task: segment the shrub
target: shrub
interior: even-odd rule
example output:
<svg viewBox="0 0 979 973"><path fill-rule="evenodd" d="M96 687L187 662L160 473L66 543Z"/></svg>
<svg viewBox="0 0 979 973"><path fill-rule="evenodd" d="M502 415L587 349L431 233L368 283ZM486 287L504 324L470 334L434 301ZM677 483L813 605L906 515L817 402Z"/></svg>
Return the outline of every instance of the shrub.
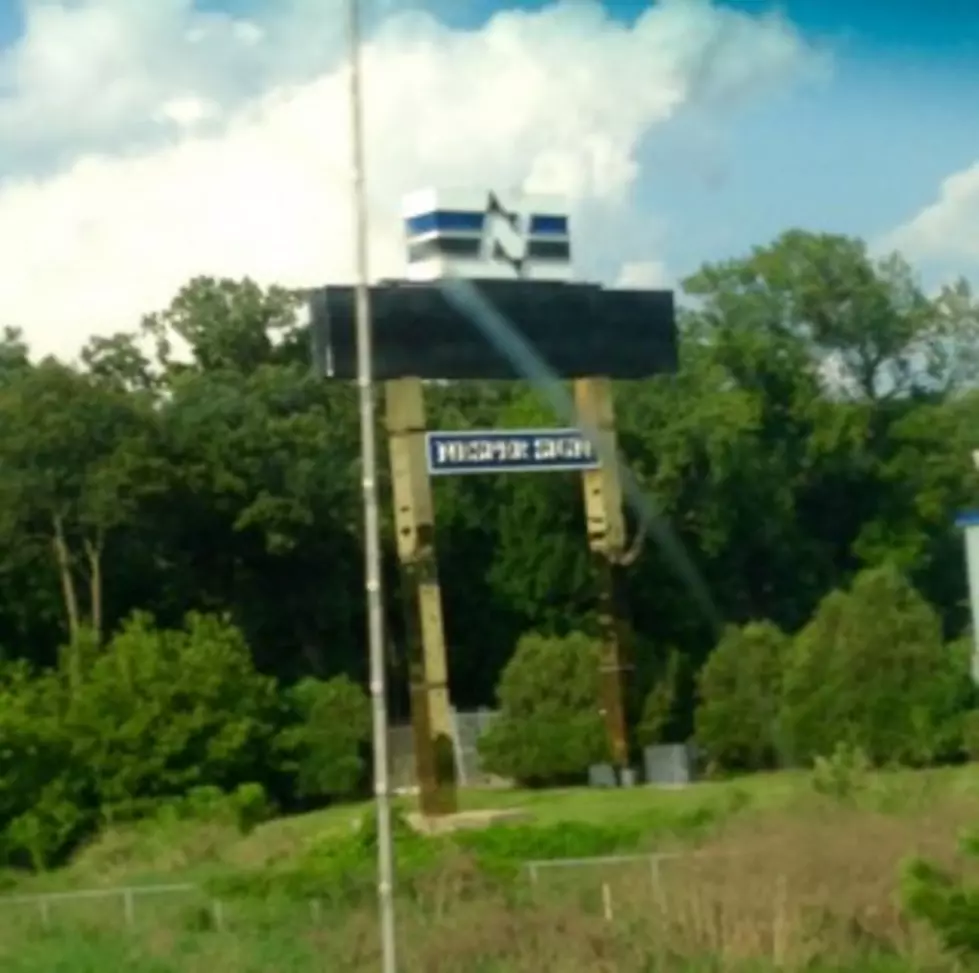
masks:
<svg viewBox="0 0 979 973"><path fill-rule="evenodd" d="M311 678L303 679L288 691L287 697L295 722L280 734L277 745L295 774L298 793L302 798L330 798L350 796L362 788L366 769L363 746L370 739L371 725L370 703L362 688L344 675L325 682Z"/></svg>
<svg viewBox="0 0 979 973"><path fill-rule="evenodd" d="M111 641L87 673L84 682L73 698L67 715L77 757L91 770L100 803L123 809L127 802L169 798L206 784L229 793L241 784L264 779L272 762L272 741L281 719L281 705L275 682L255 671L249 648L239 630L219 617L191 614L182 630L156 630L148 616L136 614Z"/></svg>
<svg viewBox="0 0 979 973"><path fill-rule="evenodd" d="M818 793L840 801L849 801L867 787L867 775L870 768L870 763L863 751L839 742L831 755L816 757L811 777L812 788Z"/></svg>
<svg viewBox="0 0 979 973"><path fill-rule="evenodd" d="M783 671L789 648L789 638L771 622L752 622L742 628L728 627L698 675L698 702L695 713L696 740L707 760L720 770L759 770L774 767L779 761L778 721Z"/></svg>
<svg viewBox="0 0 979 973"><path fill-rule="evenodd" d="M948 871L922 859L914 859L905 866L902 883L902 896L905 908L911 916L927 923L936 933L944 947L968 963L979 958L979 889ZM963 852L970 857L976 857L979 852L979 840L974 834L963 841Z"/></svg>
<svg viewBox="0 0 979 973"><path fill-rule="evenodd" d="M682 656L675 650L671 650L657 672L653 676L652 684L643 701L636 728L636 742L642 747L653 745L663 741L675 722L681 682L685 673Z"/></svg>
<svg viewBox="0 0 979 973"><path fill-rule="evenodd" d="M833 592L822 601L813 619L794 640L785 671L783 687L782 727L794 759L802 764L833 751L839 742L863 751L874 765L893 763L916 765L932 761L949 746L949 731L961 701L963 679L960 655L944 646L939 616L904 578L893 569L886 567L860 573L849 592Z"/></svg>
<svg viewBox="0 0 979 973"><path fill-rule="evenodd" d="M562 638L529 634L520 639L514 654L504 670L497 690L500 706L499 715L478 743L486 769L501 777L513 779L529 786L576 782L584 776L591 765L608 759L608 748L599 700L599 650L597 644L579 632Z"/></svg>
<svg viewBox="0 0 979 973"><path fill-rule="evenodd" d="M3 666L0 672L0 829L3 857L8 864L30 866L38 870L55 864L74 843L87 835L96 825L97 813L89 770L76 756L74 739L64 719L69 697L65 683L55 672L36 676L24 665Z"/></svg>

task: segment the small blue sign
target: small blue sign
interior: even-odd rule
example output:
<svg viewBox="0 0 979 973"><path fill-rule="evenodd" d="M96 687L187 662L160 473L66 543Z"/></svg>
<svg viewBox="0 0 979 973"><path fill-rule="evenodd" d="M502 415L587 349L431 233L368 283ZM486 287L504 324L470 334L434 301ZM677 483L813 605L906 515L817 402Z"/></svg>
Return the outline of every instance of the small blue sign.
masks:
<svg viewBox="0 0 979 973"><path fill-rule="evenodd" d="M493 472L573 471L598 468L599 461L591 442L578 429L541 429L537 430L492 430L427 433L428 470L431 475L440 475Z"/></svg>
<svg viewBox="0 0 979 973"><path fill-rule="evenodd" d="M979 526L979 511L975 510L968 510L960 512L955 519L956 526L966 528Z"/></svg>

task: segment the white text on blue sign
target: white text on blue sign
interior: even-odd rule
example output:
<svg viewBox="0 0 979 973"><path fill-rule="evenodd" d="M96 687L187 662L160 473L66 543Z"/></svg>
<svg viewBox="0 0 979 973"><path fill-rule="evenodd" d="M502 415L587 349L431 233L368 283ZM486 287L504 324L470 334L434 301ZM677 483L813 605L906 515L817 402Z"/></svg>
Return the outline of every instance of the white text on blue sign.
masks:
<svg viewBox="0 0 979 973"><path fill-rule="evenodd" d="M600 465L592 443L576 429L546 430L435 432L427 433L428 470L432 475L474 472L503 472L592 469Z"/></svg>

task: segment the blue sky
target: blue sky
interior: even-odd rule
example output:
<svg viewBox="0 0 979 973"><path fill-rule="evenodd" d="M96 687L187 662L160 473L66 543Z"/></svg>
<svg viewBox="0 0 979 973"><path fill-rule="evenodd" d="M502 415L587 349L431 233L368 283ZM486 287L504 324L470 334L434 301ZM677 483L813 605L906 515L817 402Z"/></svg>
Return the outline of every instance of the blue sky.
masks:
<svg viewBox="0 0 979 973"><path fill-rule="evenodd" d="M859 235L874 241L931 203L943 178L979 159L979 0L788 0L774 5L763 0L728 0L724 5L753 14L779 10L810 39L832 52L832 71L824 83L799 86L794 92L740 114L709 134L718 155L711 165L704 162L705 142L696 121L678 119L644 149L644 174L638 196L680 233L671 234L667 259L671 268L684 273L705 260L733 255L792 226ZM544 0L502 3L492 0L469 4L445 0L437 8L445 20L469 27L506 8L540 9ZM605 7L626 22L650 5L642 0L607 0ZM942 274L945 266L919 261L926 275Z"/></svg>
<svg viewBox="0 0 979 973"><path fill-rule="evenodd" d="M735 257L793 227L857 234L877 247L900 245L931 286L955 273L979 277L979 0L782 0L658 0L675 15L652 22L641 0L603 0L614 24L596 22L593 0L364 0L375 57L367 64L378 87L367 153L374 162L376 265L396 274L403 258L396 208L402 192L430 182L493 188L516 185L546 162L578 186L586 215L573 227L575 252L584 253L587 274L613 279L624 267L641 265L673 282L706 261ZM340 16L325 17L322 0L0 0L0 226L0 265L0 321L20 325L44 348L59 349L163 305L188 275L207 273L302 285L348 273L346 111ZM522 44L496 15L514 9L539 12L533 41ZM400 14L413 5L440 19L411 27ZM754 17L725 33L718 7ZM422 49L430 63L421 81L411 51ZM65 294L73 307L72 332L64 324ZM584 77L586 88L570 96L568 85ZM790 28L763 21L778 12ZM709 78L706 90L695 91L702 69ZM625 186L627 210L613 201Z"/></svg>

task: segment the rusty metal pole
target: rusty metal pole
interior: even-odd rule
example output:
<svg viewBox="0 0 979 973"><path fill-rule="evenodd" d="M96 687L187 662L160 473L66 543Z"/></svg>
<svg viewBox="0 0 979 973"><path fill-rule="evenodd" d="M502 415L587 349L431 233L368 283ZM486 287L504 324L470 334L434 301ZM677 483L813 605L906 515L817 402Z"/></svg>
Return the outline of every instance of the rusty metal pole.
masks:
<svg viewBox="0 0 979 973"><path fill-rule="evenodd" d="M625 550L625 524L618 464L603 462L600 467L582 472L588 543L599 575L599 622L601 646L601 703L608 736L611 758L621 784L631 783L629 738L625 702L625 679L631 640L631 629L621 593L620 562ZM600 457L617 457L617 441L611 380L605 377L589 377L576 380L574 384L575 402L581 422L595 432Z"/></svg>
<svg viewBox="0 0 979 973"><path fill-rule="evenodd" d="M422 813L429 817L454 813L458 808L451 705L449 695L447 654L436 556L433 499L426 454L424 388L419 378L388 380L385 390L396 533L406 627L414 745Z"/></svg>

